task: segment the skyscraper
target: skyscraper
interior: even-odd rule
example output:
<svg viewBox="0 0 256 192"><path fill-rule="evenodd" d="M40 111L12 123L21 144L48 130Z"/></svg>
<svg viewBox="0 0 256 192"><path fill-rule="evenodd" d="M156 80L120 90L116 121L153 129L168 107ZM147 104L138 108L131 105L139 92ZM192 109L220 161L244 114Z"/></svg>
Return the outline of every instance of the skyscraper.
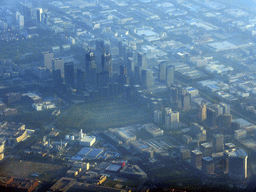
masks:
<svg viewBox="0 0 256 192"><path fill-rule="evenodd" d="M213 141L212 141L215 153L216 152L222 152L224 149L224 136L221 134L214 134L213 137Z"/></svg>
<svg viewBox="0 0 256 192"><path fill-rule="evenodd" d="M202 172L207 175L211 175L214 174L214 162L212 158L210 157L203 157L202 160Z"/></svg>
<svg viewBox="0 0 256 192"><path fill-rule="evenodd" d="M191 150L191 165L197 168L200 168L202 165L202 158L203 156L201 151L197 150L193 150L192 152Z"/></svg>
<svg viewBox="0 0 256 192"><path fill-rule="evenodd" d="M149 69L145 70L142 70L141 73L141 86L144 88L148 89L152 87L153 85L153 71Z"/></svg>
<svg viewBox="0 0 256 192"><path fill-rule="evenodd" d="M157 110L155 111L154 112L154 122L158 124L161 124L163 122L163 118L162 111L158 110Z"/></svg>
<svg viewBox="0 0 256 192"><path fill-rule="evenodd" d="M170 102L173 104L177 104L178 102L178 88L176 87L171 87L169 88L170 96Z"/></svg>
<svg viewBox="0 0 256 192"><path fill-rule="evenodd" d="M203 155L203 157L211 157L212 155L213 149L213 145L210 143L202 143L200 146L200 150L202 151Z"/></svg>
<svg viewBox="0 0 256 192"><path fill-rule="evenodd" d="M58 70L54 70L52 71L53 81L53 85L55 88L59 88L60 87L62 82L61 73L60 69L56 69Z"/></svg>
<svg viewBox="0 0 256 192"><path fill-rule="evenodd" d="M64 69L65 83L69 85L74 86L74 63L70 62L71 63L65 63L64 65Z"/></svg>
<svg viewBox="0 0 256 192"><path fill-rule="evenodd" d="M175 111L171 112L170 114L166 115L165 116L165 125L166 129L177 129L179 126L179 112Z"/></svg>
<svg viewBox="0 0 256 192"><path fill-rule="evenodd" d="M174 77L175 67L173 65L169 65L168 67L167 65L166 72L166 81L167 85L170 85L174 83L174 79L175 75Z"/></svg>
<svg viewBox="0 0 256 192"><path fill-rule="evenodd" d="M137 55L137 65L142 68L145 69L147 69L147 58L145 53L138 52Z"/></svg>
<svg viewBox="0 0 256 192"><path fill-rule="evenodd" d="M44 66L49 69L52 70L52 64L53 56L54 58L53 52L52 52L46 51L48 52L42 52L43 56L43 58Z"/></svg>
<svg viewBox="0 0 256 192"><path fill-rule="evenodd" d="M205 120L207 117L206 113L206 109L207 109L205 104L204 103L201 103L200 107L199 105L199 110L198 117L200 122L201 120L201 122Z"/></svg>
<svg viewBox="0 0 256 192"><path fill-rule="evenodd" d="M52 61L52 69L55 70L60 70L61 72L61 76L64 77L64 60L61 58L54 58Z"/></svg>
<svg viewBox="0 0 256 192"><path fill-rule="evenodd" d="M190 110L191 108L191 95L187 93L181 93L180 95L179 93L178 103L178 107L184 111Z"/></svg>
<svg viewBox="0 0 256 192"><path fill-rule="evenodd" d="M227 153L228 159L228 173L231 179L236 179L240 180L245 179L248 177L247 170L247 163L248 155L244 149L238 149L234 151L232 151Z"/></svg>
<svg viewBox="0 0 256 192"><path fill-rule="evenodd" d="M139 66L135 66L134 69L134 83L140 85L141 84L141 80L140 67Z"/></svg>
<svg viewBox="0 0 256 192"><path fill-rule="evenodd" d="M207 108L206 113L207 119L206 117L207 122L210 127L216 127L216 119L217 119L215 110L211 108Z"/></svg>
<svg viewBox="0 0 256 192"><path fill-rule="evenodd" d="M36 14L36 19L38 23L41 23L42 19L43 8L42 10L42 8L38 8Z"/></svg>
<svg viewBox="0 0 256 192"><path fill-rule="evenodd" d="M78 68L77 71L77 87L78 89L83 91L85 88L86 77L86 73L85 69L81 68Z"/></svg>
<svg viewBox="0 0 256 192"><path fill-rule="evenodd" d="M167 65L166 61L162 61L159 65L159 74L158 79L161 81L166 81L167 66Z"/></svg>

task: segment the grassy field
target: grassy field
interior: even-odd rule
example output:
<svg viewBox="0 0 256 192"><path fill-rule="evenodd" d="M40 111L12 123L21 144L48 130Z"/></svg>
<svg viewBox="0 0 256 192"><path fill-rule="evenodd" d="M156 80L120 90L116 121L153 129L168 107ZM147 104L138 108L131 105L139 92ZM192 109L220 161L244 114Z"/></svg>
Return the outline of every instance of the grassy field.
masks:
<svg viewBox="0 0 256 192"><path fill-rule="evenodd" d="M85 131L89 131L98 129L101 130L108 128L112 128L124 126L139 123L149 122L151 121L149 116L140 110L133 106L121 100L116 100L112 101L102 101L91 103L80 105L72 106L57 119L56 127L60 129L75 128L81 128Z"/></svg>
<svg viewBox="0 0 256 192"><path fill-rule="evenodd" d="M34 177L30 176L34 173L40 173L39 177L35 177L38 179L40 179L43 181L50 181L57 178L65 172L66 168L65 166L54 164L48 163L44 163L28 161L22 161L14 159L11 160L7 159L3 160L5 161L1 161L0 166L0 175L9 176L20 179L30 178L36 178Z"/></svg>

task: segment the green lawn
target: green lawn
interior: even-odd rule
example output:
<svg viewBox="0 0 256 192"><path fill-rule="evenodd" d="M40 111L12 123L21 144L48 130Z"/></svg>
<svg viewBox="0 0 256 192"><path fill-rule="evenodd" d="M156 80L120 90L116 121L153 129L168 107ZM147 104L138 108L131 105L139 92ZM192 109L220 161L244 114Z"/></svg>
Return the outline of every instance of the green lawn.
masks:
<svg viewBox="0 0 256 192"><path fill-rule="evenodd" d="M60 129L75 128L81 128L85 131L89 131L97 129L113 128L118 127L139 123L150 122L150 118L144 113L140 110L133 106L121 100L115 100L113 101L102 101L91 103L80 105L76 105L69 108L68 111L64 112L64 115L60 115L57 120L56 127Z"/></svg>

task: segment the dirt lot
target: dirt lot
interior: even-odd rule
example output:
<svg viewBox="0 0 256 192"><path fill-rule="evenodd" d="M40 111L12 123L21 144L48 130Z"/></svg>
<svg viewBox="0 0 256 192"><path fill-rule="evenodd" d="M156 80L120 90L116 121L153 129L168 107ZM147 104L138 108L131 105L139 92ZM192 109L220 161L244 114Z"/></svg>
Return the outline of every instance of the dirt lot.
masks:
<svg viewBox="0 0 256 192"><path fill-rule="evenodd" d="M10 160L11 159L6 159L0 162L0 175L5 176L12 176L12 177L20 179L24 179L29 178L38 179L42 181L50 181L55 179L64 174L66 170L66 166L48 163L35 162L29 161L23 161L14 159ZM32 176L33 172L39 175L38 177Z"/></svg>

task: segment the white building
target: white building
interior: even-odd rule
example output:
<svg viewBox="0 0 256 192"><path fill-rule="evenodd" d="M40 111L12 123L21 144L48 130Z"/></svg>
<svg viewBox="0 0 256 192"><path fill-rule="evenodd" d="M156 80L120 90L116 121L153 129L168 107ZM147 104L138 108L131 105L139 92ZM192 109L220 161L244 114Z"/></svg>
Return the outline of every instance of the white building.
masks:
<svg viewBox="0 0 256 192"><path fill-rule="evenodd" d="M96 141L96 137L94 136L84 136L84 137L80 139L80 145L82 146L91 147Z"/></svg>

